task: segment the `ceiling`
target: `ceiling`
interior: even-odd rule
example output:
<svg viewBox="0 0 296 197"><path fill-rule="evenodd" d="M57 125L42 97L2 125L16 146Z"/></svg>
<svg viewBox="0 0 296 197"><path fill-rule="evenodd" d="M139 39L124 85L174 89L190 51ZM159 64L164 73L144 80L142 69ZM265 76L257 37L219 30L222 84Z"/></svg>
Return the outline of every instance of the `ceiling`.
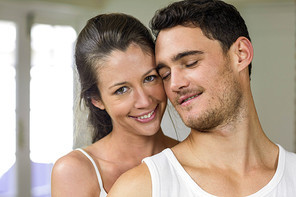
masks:
<svg viewBox="0 0 296 197"><path fill-rule="evenodd" d="M47 3L52 4L57 3L67 5L77 6L87 8L100 8L104 6L104 4L109 0L8 0L8 1L13 2L17 2L24 3L28 2L37 3ZM7 2L7 0L0 0L1 1L5 1Z"/></svg>
<svg viewBox="0 0 296 197"><path fill-rule="evenodd" d="M58 3L76 6L88 8L92 8L96 9L97 8L101 8L110 1L110 0L11 0L9 1L13 1L18 2L16 1L23 2L39 2L54 3ZM292 2L295 0L225 0L226 2L231 3L235 5L250 3L258 3L263 2L261 3L266 3L270 2L271 3L275 3L280 1L281 3L284 2ZM123 0L111 0L112 1L125 1ZM152 3L155 3L156 0L151 0ZM128 0L130 1L128 2L132 2L133 0ZM4 1L2 0L0 0L0 1ZM137 1L138 0L134 0L135 1ZM161 1L161 0L157 0L159 1ZM172 1L167 1L170 2ZM150 0L146 0L148 1ZM175 0L171 0L173 1Z"/></svg>

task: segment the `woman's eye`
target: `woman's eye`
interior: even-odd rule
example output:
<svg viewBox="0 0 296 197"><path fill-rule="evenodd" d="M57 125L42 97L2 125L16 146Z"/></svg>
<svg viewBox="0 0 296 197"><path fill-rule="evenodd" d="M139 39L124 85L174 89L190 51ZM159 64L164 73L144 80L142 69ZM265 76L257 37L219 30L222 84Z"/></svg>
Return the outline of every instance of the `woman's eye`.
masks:
<svg viewBox="0 0 296 197"><path fill-rule="evenodd" d="M119 95L126 93L128 91L128 87L124 86L125 87L122 87L116 90L114 94Z"/></svg>
<svg viewBox="0 0 296 197"><path fill-rule="evenodd" d="M189 67L191 67L197 64L198 62L199 61L194 61L194 62L187 64L186 65L187 69Z"/></svg>
<svg viewBox="0 0 296 197"><path fill-rule="evenodd" d="M149 75L151 76L147 76L144 80L144 82L150 82L154 81L157 77L156 75Z"/></svg>

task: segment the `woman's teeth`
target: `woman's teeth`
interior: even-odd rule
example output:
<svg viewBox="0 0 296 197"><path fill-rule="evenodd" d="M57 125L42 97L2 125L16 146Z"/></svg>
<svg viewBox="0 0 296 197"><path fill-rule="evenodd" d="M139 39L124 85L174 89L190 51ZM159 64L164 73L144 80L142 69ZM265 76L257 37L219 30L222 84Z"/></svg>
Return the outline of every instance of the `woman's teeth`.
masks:
<svg viewBox="0 0 296 197"><path fill-rule="evenodd" d="M137 119L146 119L151 117L154 112L154 109L153 111L148 114L147 114L143 116L137 117Z"/></svg>

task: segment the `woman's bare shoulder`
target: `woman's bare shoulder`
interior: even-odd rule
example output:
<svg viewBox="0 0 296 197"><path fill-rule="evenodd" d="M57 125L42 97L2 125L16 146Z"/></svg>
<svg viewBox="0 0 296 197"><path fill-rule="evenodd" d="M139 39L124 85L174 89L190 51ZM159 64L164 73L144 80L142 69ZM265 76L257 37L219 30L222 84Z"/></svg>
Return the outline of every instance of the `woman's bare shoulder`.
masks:
<svg viewBox="0 0 296 197"><path fill-rule="evenodd" d="M126 172L119 177L113 186L108 194L108 197L117 197L121 196L138 197L138 196L145 197L151 197L152 195L152 185L150 173L148 168L145 163L143 163L138 166Z"/></svg>
<svg viewBox="0 0 296 197"><path fill-rule="evenodd" d="M58 159L55 163L53 169L53 173L57 173L58 175L62 175L66 174L69 175L68 173L72 174L73 173L75 174L80 172L82 170L87 170L90 163L89 163L87 158L79 152L76 150L74 151L72 151L66 155Z"/></svg>
<svg viewBox="0 0 296 197"><path fill-rule="evenodd" d="M51 181L52 185L52 196L86 196L93 192L99 192L98 190L96 176L94 168L91 163L86 156L84 156L80 151L75 150L62 157L55 162L52 172L52 177Z"/></svg>

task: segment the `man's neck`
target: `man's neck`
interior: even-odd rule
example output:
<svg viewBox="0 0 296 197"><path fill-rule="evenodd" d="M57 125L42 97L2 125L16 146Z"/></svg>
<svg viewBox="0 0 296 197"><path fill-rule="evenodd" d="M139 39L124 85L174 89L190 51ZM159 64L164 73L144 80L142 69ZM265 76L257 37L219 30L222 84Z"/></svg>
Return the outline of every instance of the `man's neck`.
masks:
<svg viewBox="0 0 296 197"><path fill-rule="evenodd" d="M229 125L207 132L201 132L192 130L188 138L178 145L171 149L180 163L196 183L207 192L219 196L244 196L252 194L258 191L266 185L273 177L277 167L279 150L277 146L266 137L257 118L248 118L247 121L240 121L240 124Z"/></svg>
<svg viewBox="0 0 296 197"><path fill-rule="evenodd" d="M191 153L193 157L197 158L200 162L198 163L208 166L216 166L223 169L231 168L239 173L243 174L247 172L249 168L260 165L266 165L272 167L274 167L275 160L278 153L278 149L276 145L269 140L264 133L261 127L256 111L254 110L250 115L236 122L219 127L207 132L200 132L192 129L190 134L186 140L183 143Z"/></svg>

